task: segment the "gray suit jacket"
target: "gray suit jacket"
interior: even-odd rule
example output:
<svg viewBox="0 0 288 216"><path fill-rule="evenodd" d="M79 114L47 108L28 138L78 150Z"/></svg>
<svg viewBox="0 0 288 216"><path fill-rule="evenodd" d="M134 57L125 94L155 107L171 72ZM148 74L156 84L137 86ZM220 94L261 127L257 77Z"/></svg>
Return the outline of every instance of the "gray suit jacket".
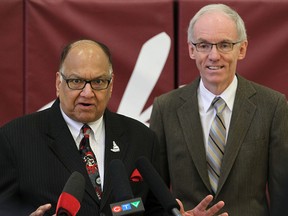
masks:
<svg viewBox="0 0 288 216"><path fill-rule="evenodd" d="M52 107L46 110L22 117L11 122L4 126L0 130L0 205L0 215L23 215L27 215L41 205L48 203L52 203L52 208L46 215L50 215L54 214L58 198L61 193L66 182L70 175L75 171L82 173L86 180L86 184L84 196L78 216L98 215L105 216L111 215L110 204L115 202L112 191L111 182L108 173L108 167L111 160L116 159L122 160L125 165L129 177L136 168L135 161L141 156L146 156L152 163L157 164L158 155L157 140L156 135L151 130L141 123L133 119L106 110L104 115L105 123L105 178L103 196L101 202L98 199L89 178L84 164L68 127L62 116L59 106L59 101L57 100ZM135 197L141 197L145 205L147 215L162 215L163 211L155 199L148 187L143 181L135 182L130 181L131 186ZM120 148L120 152L112 152L113 144L114 140Z"/></svg>
<svg viewBox="0 0 288 216"><path fill-rule="evenodd" d="M275 216L288 215L288 170L287 166L288 156L288 106L284 95L238 76L238 84L226 147L222 164L222 168L217 192L213 204L222 199L225 203L223 211L227 211L232 216L262 216L271 215ZM160 141L161 157L167 163L161 167L170 167L161 171L166 183L171 185L174 195L183 201L186 210L194 207L207 195L212 193L208 177L204 141L198 106L197 91L200 78L190 84L161 96L155 99L150 122L151 129L155 131ZM266 196L266 186L268 182L271 205L270 212Z"/></svg>

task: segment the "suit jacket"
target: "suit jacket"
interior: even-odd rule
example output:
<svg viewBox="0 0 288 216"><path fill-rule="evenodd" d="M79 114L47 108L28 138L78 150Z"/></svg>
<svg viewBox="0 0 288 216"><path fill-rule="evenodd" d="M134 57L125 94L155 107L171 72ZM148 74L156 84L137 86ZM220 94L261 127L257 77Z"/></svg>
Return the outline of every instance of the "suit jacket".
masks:
<svg viewBox="0 0 288 216"><path fill-rule="evenodd" d="M51 215L55 213L56 204L59 197L67 180L75 170L83 174L86 180L86 184L84 196L80 209L77 215L81 216L94 215L111 215L109 204L115 202L112 193L111 183L108 174L108 168L110 161L117 158L122 160L126 167L127 173L129 177L135 168L135 162L139 156L146 156L156 167L157 163L157 139L155 134L151 130L141 123L132 119L106 110L104 115L105 125L105 178L102 201L100 202L97 198L74 140L67 125L62 116L59 106L59 100L57 100L52 107L46 110L22 117L7 124L0 129L0 144L1 148L0 155L0 199L3 204L0 208L0 213L6 211L6 215L27 215L33 211L39 206L48 203L52 203L52 208L46 215ZM161 215L162 210L152 195L145 183L143 182L131 182L131 186L135 197L142 197L148 215ZM113 144L113 140L119 146L120 152L112 152Z"/></svg>
<svg viewBox="0 0 288 216"><path fill-rule="evenodd" d="M262 216L271 215L275 216L288 215L288 189L288 170L287 166L288 152L288 108L285 96L277 92L249 81L238 75L238 85L231 120L218 187L213 204L222 199L225 203L222 213L226 211L232 216ZM198 106L197 91L200 78L184 87L165 94L155 99L149 127L155 131L159 138L162 161L167 164L161 166L169 168L161 171L166 183L171 185L173 193L182 201L186 210L195 207L207 194L213 194L209 181L207 170L206 155ZM266 186L268 182L271 208L269 213L268 203L266 197Z"/></svg>

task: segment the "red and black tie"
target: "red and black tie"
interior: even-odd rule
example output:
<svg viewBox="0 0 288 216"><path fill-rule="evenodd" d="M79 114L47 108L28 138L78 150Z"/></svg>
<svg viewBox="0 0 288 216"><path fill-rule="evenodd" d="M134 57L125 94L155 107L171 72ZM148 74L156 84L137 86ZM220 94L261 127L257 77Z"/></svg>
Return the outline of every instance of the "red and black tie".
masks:
<svg viewBox="0 0 288 216"><path fill-rule="evenodd" d="M101 188L101 181L99 173L97 161L95 156L91 148L89 139L89 135L91 128L86 124L84 124L81 129L81 133L82 132L84 136L81 141L80 144L79 150L84 163L86 164L86 168L90 179L95 189L98 199L101 200L102 191Z"/></svg>

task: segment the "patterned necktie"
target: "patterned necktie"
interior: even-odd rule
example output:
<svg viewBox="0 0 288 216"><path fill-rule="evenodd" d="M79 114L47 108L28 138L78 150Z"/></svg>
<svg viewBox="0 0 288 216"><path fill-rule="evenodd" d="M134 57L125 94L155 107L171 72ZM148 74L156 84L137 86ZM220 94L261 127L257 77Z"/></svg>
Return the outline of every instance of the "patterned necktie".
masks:
<svg viewBox="0 0 288 216"><path fill-rule="evenodd" d="M214 120L213 120L209 134L208 143L207 153L207 157L208 173L212 190L216 193L218 185L218 181L220 176L221 165L224 152L226 135L226 128L224 123L224 119L222 113L226 105L225 101L220 97L215 97L212 103L212 105L215 109L216 111L216 115Z"/></svg>
<svg viewBox="0 0 288 216"><path fill-rule="evenodd" d="M86 165L86 168L90 179L95 189L98 199L101 200L102 191L101 188L101 181L98 169L98 166L96 158L91 148L89 140L89 135L91 128L86 124L85 123L81 129L81 133L82 132L84 136L81 141L80 144L79 150L83 159L83 161Z"/></svg>

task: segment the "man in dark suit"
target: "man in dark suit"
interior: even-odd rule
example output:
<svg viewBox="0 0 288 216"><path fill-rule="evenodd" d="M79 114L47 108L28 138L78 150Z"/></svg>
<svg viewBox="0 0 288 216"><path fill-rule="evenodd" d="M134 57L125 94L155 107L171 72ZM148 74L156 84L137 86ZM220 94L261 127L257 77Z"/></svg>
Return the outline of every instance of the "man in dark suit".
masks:
<svg viewBox="0 0 288 216"><path fill-rule="evenodd" d="M200 200L208 194L214 194L214 202L222 200L226 203L222 210L233 216L280 216L288 215L287 203L288 171L287 167L288 155L288 106L284 95L245 79L236 73L237 61L244 59L248 44L244 22L236 12L224 4L212 4L204 7L191 19L188 31L188 45L190 58L195 60L198 69L200 73L200 77L184 87L174 90L155 99L150 121L150 128L155 131L159 139L162 161L167 169L162 173L166 182L170 185L175 196L180 198L186 208L194 208ZM216 110L213 105L221 101L223 109ZM269 194L269 200L265 199L267 190Z"/></svg>
<svg viewBox="0 0 288 216"><path fill-rule="evenodd" d="M112 93L114 77L109 49L103 44L89 40L79 40L65 47L62 53L59 72L56 73L56 83L57 99L51 108L19 118L0 128L0 168L1 172L0 179L0 215L27 215L32 212L32 216L51 215L55 213L57 201L68 178L75 170L83 175L86 183L84 196L78 216L99 215L103 216L111 215L109 204L115 202L112 192L111 180L108 174L108 166L113 159L121 159L125 165L129 177L135 169L135 162L139 156L146 156L155 166L159 168L158 154L159 150L155 133L141 123L130 118L111 112L106 108ZM155 199L148 187L143 181L137 182L130 181L135 197L142 197L146 210L145 215L164 215L164 211ZM83 161L80 152L83 137L88 137L80 131L84 123L90 127L89 139L92 150L89 150ZM211 209L209 214L204 213L211 197L207 197L195 210L189 211L186 215L200 215L192 213L199 211L208 216L213 214L223 206L223 202L220 202ZM87 166L90 172L99 176L91 181L86 168ZM91 162L93 157L91 151L97 157ZM97 162L98 169L94 169Z"/></svg>

